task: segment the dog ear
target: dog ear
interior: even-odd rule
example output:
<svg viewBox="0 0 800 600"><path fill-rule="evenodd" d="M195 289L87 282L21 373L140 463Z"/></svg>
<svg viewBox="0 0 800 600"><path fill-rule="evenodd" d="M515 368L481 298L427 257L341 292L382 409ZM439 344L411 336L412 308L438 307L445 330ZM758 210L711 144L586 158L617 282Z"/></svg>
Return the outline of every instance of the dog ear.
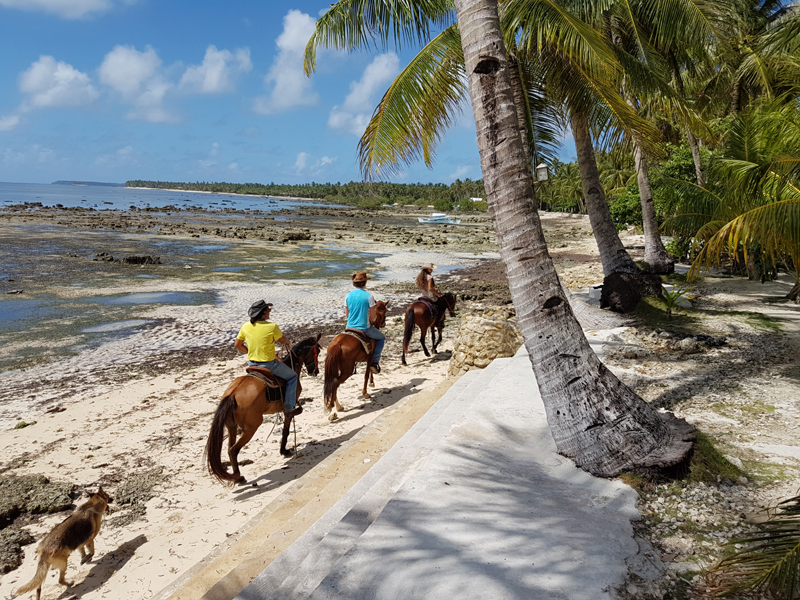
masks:
<svg viewBox="0 0 800 600"><path fill-rule="evenodd" d="M102 486L99 486L97 494L103 495L102 494L104 493L103 490Z"/></svg>

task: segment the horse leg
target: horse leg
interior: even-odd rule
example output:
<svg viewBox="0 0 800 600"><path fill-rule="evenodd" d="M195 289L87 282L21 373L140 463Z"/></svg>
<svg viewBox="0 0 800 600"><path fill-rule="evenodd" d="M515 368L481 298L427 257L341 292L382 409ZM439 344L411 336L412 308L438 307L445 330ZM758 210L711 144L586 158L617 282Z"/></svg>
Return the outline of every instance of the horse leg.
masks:
<svg viewBox="0 0 800 600"><path fill-rule="evenodd" d="M289 457L293 455L293 451L291 449L287 449L287 442L290 430L290 425L294 417L285 415L280 446L280 454L285 457Z"/></svg>
<svg viewBox="0 0 800 600"><path fill-rule="evenodd" d="M432 342L433 340L432 349L434 354L438 353L437 352L437 347L440 342L442 338L441 329L435 326L431 326ZM438 339L436 335L437 329L439 334Z"/></svg>
<svg viewBox="0 0 800 600"><path fill-rule="evenodd" d="M244 423L242 427L243 431L241 436L229 449L229 456L234 475L239 475L238 479L234 482L239 483L243 483L247 481L240 473L238 462L238 455L243 446L247 444L252 438L259 426L253 426L248 423Z"/></svg>
<svg viewBox="0 0 800 600"><path fill-rule="evenodd" d="M374 373L370 372L369 381L369 386L373 388L375 387L373 374Z"/></svg>
<svg viewBox="0 0 800 600"><path fill-rule="evenodd" d="M225 424L228 434L228 448L229 456L232 447L235 443L237 438L237 434L238 426L235 421L232 415Z"/></svg>
<svg viewBox="0 0 800 600"><path fill-rule="evenodd" d="M428 357L430 356L430 352L429 352L425 342L425 339L427 335L427 327L425 327L420 323L421 336L420 340L425 356Z"/></svg>

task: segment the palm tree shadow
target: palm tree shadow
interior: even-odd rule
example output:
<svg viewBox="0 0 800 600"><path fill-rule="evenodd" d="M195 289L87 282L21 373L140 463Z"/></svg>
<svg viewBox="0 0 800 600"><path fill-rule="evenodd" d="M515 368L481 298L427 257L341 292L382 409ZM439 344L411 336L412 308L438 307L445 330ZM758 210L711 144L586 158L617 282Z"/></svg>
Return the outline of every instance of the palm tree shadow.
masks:
<svg viewBox="0 0 800 600"><path fill-rule="evenodd" d="M137 549L146 543L148 539L143 533L123 543L115 550L105 553L101 559L95 563L82 582L66 589L58 598L78 597L96 590L103 586L113 574L120 570L135 554Z"/></svg>

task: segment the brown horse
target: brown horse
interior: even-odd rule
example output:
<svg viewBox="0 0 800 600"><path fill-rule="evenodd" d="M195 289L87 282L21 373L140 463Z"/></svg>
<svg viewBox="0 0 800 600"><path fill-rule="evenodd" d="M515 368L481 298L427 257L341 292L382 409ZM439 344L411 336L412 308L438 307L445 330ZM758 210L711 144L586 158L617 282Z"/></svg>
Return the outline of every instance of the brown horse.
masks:
<svg viewBox="0 0 800 600"><path fill-rule="evenodd" d="M242 483L246 480L240 473L237 457L243 446L249 442L263 421L263 415L283 412L283 396L286 386L284 381L282 388L270 388L261 380L251 375L244 375L235 379L224 392L213 419L205 450L205 456L209 472L220 481ZM322 334L306 339L295 345L283 362L298 373L297 396L299 400L302 388L298 377L304 364L308 374L314 376L319 373L318 359L320 348L318 341ZM282 456L291 456L292 451L286 448L292 416L285 413L280 449ZM228 454L234 473L228 473L221 460L221 452L225 428L228 434ZM237 441L237 425L243 432Z"/></svg>
<svg viewBox="0 0 800 600"><path fill-rule="evenodd" d="M325 361L324 384L324 413L330 422L338 419L337 411L344 411L338 400L337 393L338 387L344 383L355 371L355 365L359 362L365 362L369 365L372 360L372 355L366 353L361 342L353 336L348 334L339 334L331 342L328 347ZM370 308L369 320L371 325L379 329L385 326L388 301L377 301L375 306ZM367 392L367 384L371 377L371 371L368 365L365 369L364 385L362 394L363 398L371 398Z"/></svg>
<svg viewBox="0 0 800 600"><path fill-rule="evenodd" d="M406 365L406 356L411 338L415 325L419 326L421 333L420 340L425 356L430 356L425 341L427 330L431 330L433 354L437 352L437 345L441 342L446 312L449 312L451 317L455 316L456 297L448 292L438 298L435 302L429 302L437 308L437 315L433 314L427 301L418 300L412 303L406 311L402 353L402 364ZM435 336L438 329L438 342Z"/></svg>

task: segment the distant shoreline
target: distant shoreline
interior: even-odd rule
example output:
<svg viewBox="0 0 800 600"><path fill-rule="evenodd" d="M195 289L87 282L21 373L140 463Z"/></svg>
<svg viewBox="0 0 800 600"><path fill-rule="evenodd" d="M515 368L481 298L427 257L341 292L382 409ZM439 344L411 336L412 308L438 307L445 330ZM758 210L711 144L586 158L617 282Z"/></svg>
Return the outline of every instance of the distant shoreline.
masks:
<svg viewBox="0 0 800 600"><path fill-rule="evenodd" d="M293 196L277 196L261 194L250 194L227 192L221 192L201 190L190 190L170 188L160 188L133 186L123 186L127 189L144 190L151 190L175 192L203 194L232 196L251 197L256 198L261 197L268 198L315 202L324 203L330 203L327 199L312 198Z"/></svg>

